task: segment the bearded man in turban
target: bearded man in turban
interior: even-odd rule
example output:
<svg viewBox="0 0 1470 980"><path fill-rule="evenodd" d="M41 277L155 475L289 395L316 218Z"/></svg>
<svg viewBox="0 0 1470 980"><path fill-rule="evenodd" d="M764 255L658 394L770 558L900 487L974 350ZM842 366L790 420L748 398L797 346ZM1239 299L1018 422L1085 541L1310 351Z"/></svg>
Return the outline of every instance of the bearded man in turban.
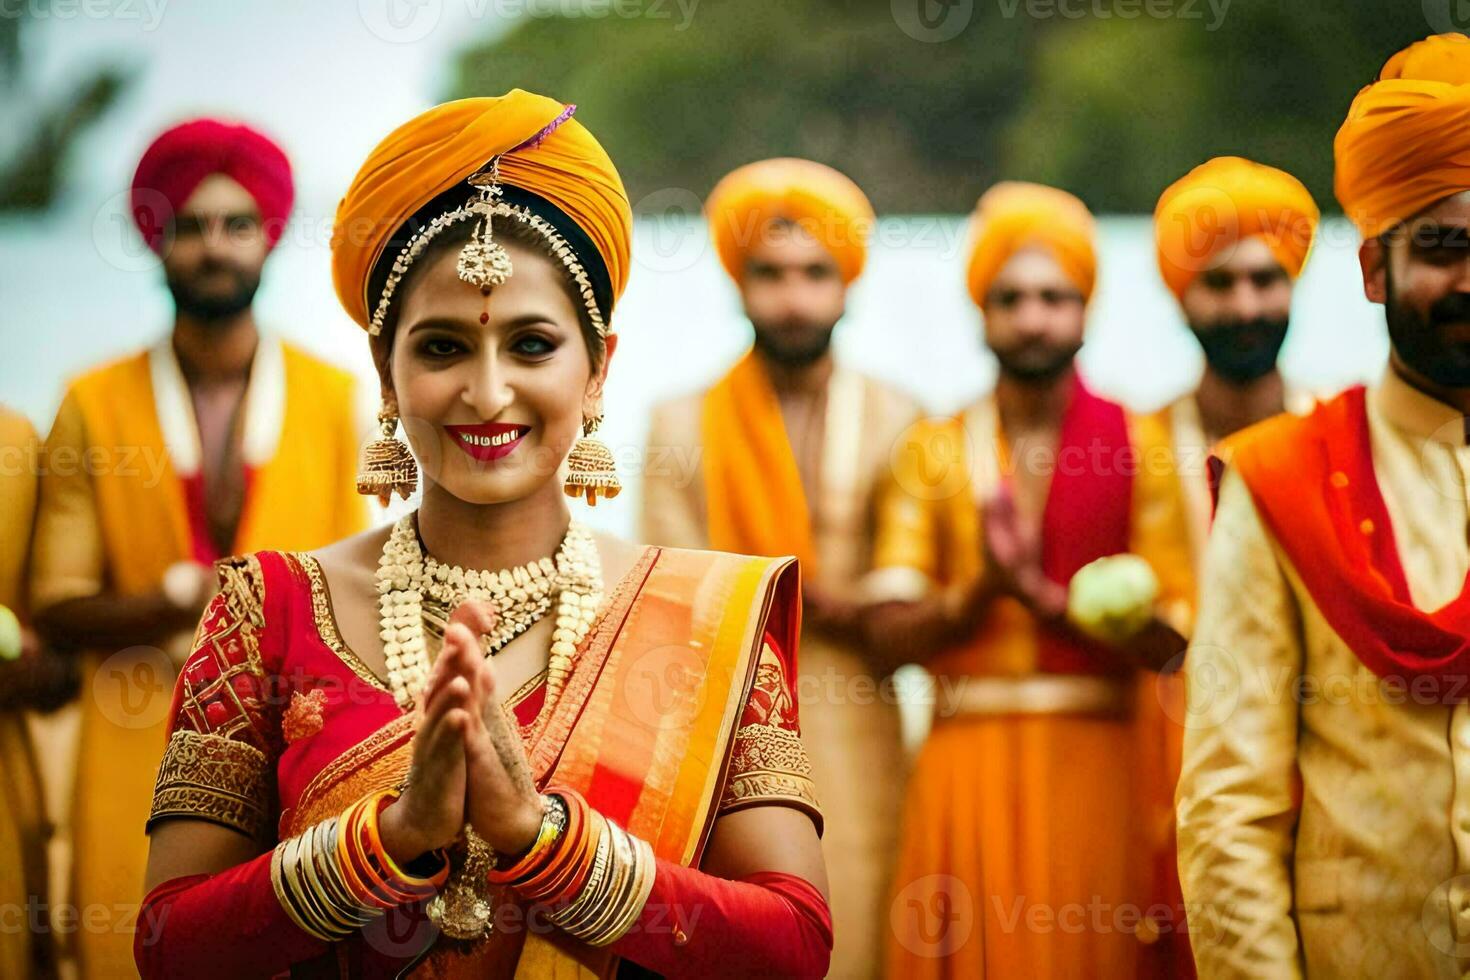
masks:
<svg viewBox="0 0 1470 980"><path fill-rule="evenodd" d="M85 927L75 934L82 977L116 977L133 973L131 920L122 921L141 893L147 845L143 830L166 734L165 722L176 670L210 594L215 559L264 547L296 550L315 547L365 526L369 514L352 488L360 437L350 376L260 329L251 308L264 265L284 229L293 196L291 169L282 149L250 127L203 118L169 129L146 150L132 182L132 210L142 238L157 255L176 309L171 331L151 348L91 370L70 383L45 447L31 573L31 595L36 627L52 645L83 657L80 735L72 812L72 903L83 909L108 909L106 928Z"/></svg>
<svg viewBox="0 0 1470 980"><path fill-rule="evenodd" d="M1451 976L1463 973L1470 944L1470 713L1470 545L1465 473L1470 392L1470 38L1446 34L1419 41L1390 58L1374 83L1358 92L1336 137L1336 194L1363 237L1359 252L1366 298L1385 307L1391 362L1377 385L1350 390L1304 417L1280 416L1231 437L1205 564L1199 623L1185 665L1189 687L1202 695L1187 721L1178 802L1180 870L1201 977Z"/></svg>
<svg viewBox="0 0 1470 980"><path fill-rule="evenodd" d="M874 214L864 194L848 177L825 165L801 159L772 159L745 165L726 176L709 195L705 210L718 256L736 287L755 335L752 349L714 386L655 408L650 435L643 496L642 537L649 543L771 556L794 554L802 559L804 602L799 706L815 782L821 787L828 820L822 842L831 879L835 942L830 977L878 977L891 860L896 844L904 762L896 699L876 694L888 671L866 659L853 634L854 605L863 600L871 560L873 496L901 430L918 416L908 397L835 361L830 345L851 287L864 268ZM851 696L853 684L866 685L872 696ZM676 460L698 461L692 474Z"/></svg>
<svg viewBox="0 0 1470 980"><path fill-rule="evenodd" d="M966 283L984 318L984 341L1000 364L996 390L953 419L930 421L910 431L880 505L875 559L882 575L911 579L917 600L883 607L867 618L878 643L922 663L937 679L933 728L918 756L908 790L888 936L887 974L906 977L1141 977L1167 975L1158 940L1174 917L1149 907L1153 857L1140 836L1147 775L1136 762L1133 711L1144 665L1160 666L1182 651L1194 593L1183 508L1165 425L1157 416L1137 416L1091 392L1075 370L1096 275L1093 217L1080 200L1056 188L1007 181L986 192L976 209Z"/></svg>

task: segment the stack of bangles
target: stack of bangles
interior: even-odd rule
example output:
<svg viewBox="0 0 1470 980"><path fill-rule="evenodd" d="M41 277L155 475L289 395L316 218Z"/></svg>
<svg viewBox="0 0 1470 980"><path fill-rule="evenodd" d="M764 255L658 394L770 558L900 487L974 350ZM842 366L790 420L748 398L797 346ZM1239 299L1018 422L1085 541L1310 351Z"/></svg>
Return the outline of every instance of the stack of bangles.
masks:
<svg viewBox="0 0 1470 980"><path fill-rule="evenodd" d="M627 832L590 807L575 790L551 787L543 794L544 816L537 838L527 853L513 860L501 857L489 875L491 884L506 885L528 901L551 907L550 920L568 933L593 946L606 946L618 940L631 929L643 910L653 886L656 864L651 845Z"/></svg>
<svg viewBox="0 0 1470 980"><path fill-rule="evenodd" d="M382 847L378 827L378 814L399 795L390 789L363 798L338 817L326 820L276 846L271 859L271 879L277 898L289 917L304 931L327 942L341 940L389 909L425 900L437 892L448 876L449 864L441 851L421 859L436 866L425 876L412 874L399 867Z"/></svg>

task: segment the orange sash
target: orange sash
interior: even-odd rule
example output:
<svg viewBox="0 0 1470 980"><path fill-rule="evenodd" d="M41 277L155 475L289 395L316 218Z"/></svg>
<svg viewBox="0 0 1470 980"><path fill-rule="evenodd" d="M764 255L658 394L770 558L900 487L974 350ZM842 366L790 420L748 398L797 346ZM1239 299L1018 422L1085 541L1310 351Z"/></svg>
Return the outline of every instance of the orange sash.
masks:
<svg viewBox="0 0 1470 980"><path fill-rule="evenodd" d="M1321 405L1309 417L1279 416L1234 436L1232 463L1246 484L1264 523L1284 550L1325 620L1365 666L1384 679L1434 678L1436 697L1449 704L1470 698L1470 580L1455 599L1435 611L1421 611L1413 603L1386 505L1374 471L1364 388L1356 387Z"/></svg>
<svg viewBox="0 0 1470 980"><path fill-rule="evenodd" d="M710 547L717 550L770 556L795 554L810 577L815 556L810 511L777 397L757 354L752 349L703 398L701 426L704 479Z"/></svg>
<svg viewBox="0 0 1470 980"><path fill-rule="evenodd" d="M689 867L697 864L714 822L734 733L750 691L765 635L771 633L783 651L795 651L800 619L796 566L790 559L755 558L712 552L649 548L630 576L631 588L616 597L580 655L564 692L527 748L533 776L540 787L553 782L577 789L603 814L651 844L657 856ZM615 972L616 957L560 933L529 935L523 930L499 932L471 947L438 943L412 971L414 977L476 977L513 974L523 977L606 977ZM377 750L371 758L351 749L354 765L327 768L303 792L281 835L288 837L342 810L344 799L396 784L405 773L411 748L411 719L404 715L363 742Z"/></svg>

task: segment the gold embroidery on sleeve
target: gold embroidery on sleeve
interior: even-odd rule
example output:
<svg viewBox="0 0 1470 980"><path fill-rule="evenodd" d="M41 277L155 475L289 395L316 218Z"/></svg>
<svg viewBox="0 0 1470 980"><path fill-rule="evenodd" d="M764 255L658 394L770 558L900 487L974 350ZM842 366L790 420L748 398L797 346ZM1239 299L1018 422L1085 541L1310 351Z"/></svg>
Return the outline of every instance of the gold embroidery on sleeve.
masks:
<svg viewBox="0 0 1470 980"><path fill-rule="evenodd" d="M189 817L206 819L234 829L254 838L263 839L270 828L269 761L261 750L247 743L229 737L182 730L171 735L157 779L148 825L150 830L156 821L169 817Z"/></svg>
<svg viewBox="0 0 1470 980"><path fill-rule="evenodd" d="M729 778L718 809L722 813L761 803L780 803L796 807L810 814L820 829L822 818L808 758L800 738L795 706L782 664L767 644L763 649L741 727L736 731L729 768Z"/></svg>

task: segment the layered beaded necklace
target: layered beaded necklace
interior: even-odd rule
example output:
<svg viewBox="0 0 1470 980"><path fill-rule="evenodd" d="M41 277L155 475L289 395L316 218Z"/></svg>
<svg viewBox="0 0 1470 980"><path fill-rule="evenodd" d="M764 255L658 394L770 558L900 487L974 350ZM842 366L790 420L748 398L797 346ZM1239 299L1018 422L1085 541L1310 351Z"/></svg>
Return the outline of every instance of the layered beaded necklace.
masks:
<svg viewBox="0 0 1470 980"><path fill-rule="evenodd" d="M569 676L576 650L591 628L604 593L600 562L594 539L586 527L573 520L556 554L506 571L483 571L442 564L424 552L417 531L415 513L398 520L384 545L376 575L380 609L380 628L390 689L398 705L406 711L416 701L427 680L430 664L424 625L428 622L440 637L454 608L467 599L487 603L496 613L494 625L483 641L487 654L494 654L545 616L556 602L556 621L547 672L546 704L559 694Z"/></svg>

